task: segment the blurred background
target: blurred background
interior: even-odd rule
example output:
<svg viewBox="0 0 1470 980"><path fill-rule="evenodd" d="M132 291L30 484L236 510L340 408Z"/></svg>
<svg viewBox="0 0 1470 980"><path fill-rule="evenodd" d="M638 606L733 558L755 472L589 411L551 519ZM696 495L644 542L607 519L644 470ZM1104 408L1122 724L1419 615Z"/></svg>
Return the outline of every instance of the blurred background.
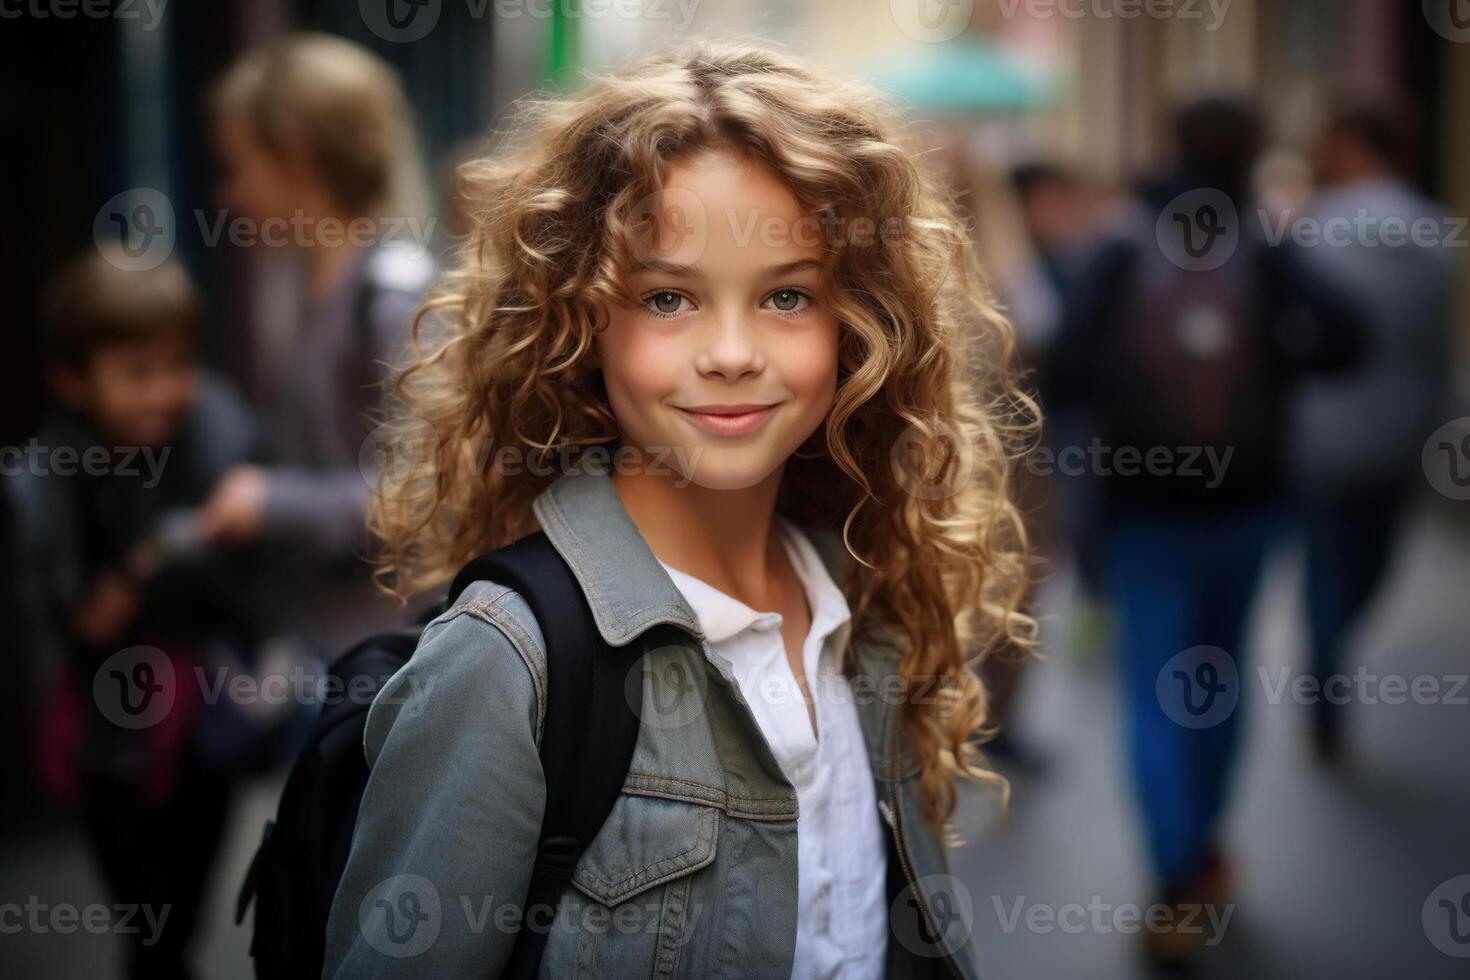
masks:
<svg viewBox="0 0 1470 980"><path fill-rule="evenodd" d="M514 100L692 36L759 38L875 83L904 107L933 170L954 188L1048 418L1047 433L1017 474L1038 557L1041 658L988 665L1002 731L989 751L1014 788L1009 814L982 797L965 800L957 872L970 891L971 950L985 977L1128 978L1180 959L1205 977L1464 977L1470 969L1470 603L1470 406L1467 402L1470 6L1458 0L309 0L0 0L0 65L11 232L0 236L9 382L1 386L0 611L11 691L1 763L0 960L17 977L162 976L249 977L249 922L234 924L234 895L318 701L309 685L325 658L400 614L373 599L358 555L374 457L358 398L460 230L452 170L505 123ZM162 668L245 691L142 721L110 677L148 682ZM1137 924L1151 904L1229 895L1229 918L1206 927L1203 949L1163 950ZM114 910L124 893L166 896L176 909L163 941L143 953Z"/></svg>

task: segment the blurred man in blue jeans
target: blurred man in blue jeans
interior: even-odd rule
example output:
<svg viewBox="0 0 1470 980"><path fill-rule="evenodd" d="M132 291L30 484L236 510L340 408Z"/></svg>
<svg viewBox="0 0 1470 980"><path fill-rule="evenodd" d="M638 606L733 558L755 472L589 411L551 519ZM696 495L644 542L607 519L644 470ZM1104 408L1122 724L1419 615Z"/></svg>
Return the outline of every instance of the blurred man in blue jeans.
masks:
<svg viewBox="0 0 1470 980"><path fill-rule="evenodd" d="M1090 409L1097 429L1086 455L1103 487L1105 585L1116 609L1131 768L1162 904L1175 910L1171 927L1145 930L1146 952L1158 966L1191 960L1207 936L1191 927L1189 911L1226 902L1229 875L1215 835L1225 801L1241 711L1240 655L1246 614L1281 513L1285 421L1290 391L1304 371L1340 367L1356 357L1358 333L1350 303L1305 268L1295 248L1271 243L1251 203L1250 175L1261 144L1261 125L1252 106L1214 97L1183 108L1176 121L1177 160L1142 188L1130 216L1095 253L1058 339L1054 386Z"/></svg>

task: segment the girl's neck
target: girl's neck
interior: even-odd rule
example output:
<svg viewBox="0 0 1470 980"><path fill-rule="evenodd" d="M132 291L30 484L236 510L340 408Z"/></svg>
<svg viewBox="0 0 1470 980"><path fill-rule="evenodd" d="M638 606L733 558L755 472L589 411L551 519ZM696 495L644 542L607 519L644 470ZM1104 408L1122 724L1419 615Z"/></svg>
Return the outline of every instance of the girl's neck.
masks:
<svg viewBox="0 0 1470 980"><path fill-rule="evenodd" d="M629 515L657 558L758 610L780 609L783 553L775 524L775 508L784 465L758 484L737 490L713 490L675 476L613 471L612 480Z"/></svg>

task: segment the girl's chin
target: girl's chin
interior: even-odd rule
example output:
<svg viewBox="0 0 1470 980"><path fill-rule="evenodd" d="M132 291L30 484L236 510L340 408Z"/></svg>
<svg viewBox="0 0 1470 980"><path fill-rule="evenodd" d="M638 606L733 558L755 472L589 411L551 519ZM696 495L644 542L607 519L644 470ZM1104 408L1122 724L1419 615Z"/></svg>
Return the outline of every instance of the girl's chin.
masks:
<svg viewBox="0 0 1470 980"><path fill-rule="evenodd" d="M772 453L751 447L741 450L735 450L704 446L686 447L683 459L693 465L684 469L687 481L712 490L742 490L758 485L769 478L780 466L781 460Z"/></svg>
<svg viewBox="0 0 1470 980"><path fill-rule="evenodd" d="M780 469L788 455L781 440L772 439L751 440L739 445L718 437L689 439L687 435L678 440L663 439L655 446L645 446L636 452L622 445L614 449L608 465L611 470L624 476L654 476L670 478L679 486L697 485L706 489L739 490L758 485Z"/></svg>

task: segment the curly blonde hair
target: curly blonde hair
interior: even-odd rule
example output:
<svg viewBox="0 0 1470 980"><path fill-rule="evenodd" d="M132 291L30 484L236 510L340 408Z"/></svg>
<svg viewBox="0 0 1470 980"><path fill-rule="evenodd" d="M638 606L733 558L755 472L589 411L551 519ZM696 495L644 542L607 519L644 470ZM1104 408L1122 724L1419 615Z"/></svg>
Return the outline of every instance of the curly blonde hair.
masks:
<svg viewBox="0 0 1470 980"><path fill-rule="evenodd" d="M927 819L949 831L960 776L1005 786L985 765L976 744L987 718L986 694L974 668L992 651L1030 648L1036 624L1022 608L1030 577L1024 528L1009 495L1013 471L1038 420L1035 405L1016 385L1011 328L987 295L973 257L968 229L950 194L920 168L908 129L876 92L755 44L698 42L651 56L611 75L593 78L570 98L536 97L522 102L510 138L457 170L471 232L413 322L413 360L395 379L391 431L417 448L394 455L409 464L383 468L369 523L380 542L378 581L400 596L442 581L472 556L536 530L531 504L557 474L482 465L492 448L576 455L620 439L599 370L587 363L608 302L626 301L641 202L660 187L671 164L708 150L729 149L771 167L810 211L845 229L862 217L875 229L902 229L876 247L853 240L826 242L824 269L840 329L838 387L825 428L826 453L787 461L780 504L798 524L839 532L854 560L842 585L852 610L854 635L893 646L906 688L901 717L922 764L920 792Z"/></svg>

